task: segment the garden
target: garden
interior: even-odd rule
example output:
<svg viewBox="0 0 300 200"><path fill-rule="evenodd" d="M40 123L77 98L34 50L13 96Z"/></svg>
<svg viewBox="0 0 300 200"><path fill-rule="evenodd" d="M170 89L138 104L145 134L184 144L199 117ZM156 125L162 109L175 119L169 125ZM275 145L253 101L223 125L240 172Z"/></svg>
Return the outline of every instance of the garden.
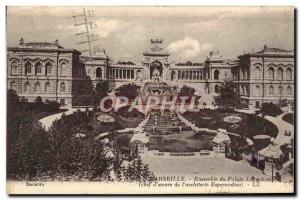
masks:
<svg viewBox="0 0 300 200"><path fill-rule="evenodd" d="M115 158L118 151L128 154L128 148L132 132L130 133L117 135L112 145L101 140L95 140L93 137L101 132L120 130L128 127L136 127L140 120L144 119L144 115L135 110L131 114L126 113L128 108L123 108L117 113L101 113L95 109L93 110L77 111L70 115L62 115L61 119L54 121L51 127L46 131L42 125L38 120L48 115L64 111L59 109L59 103L48 101L44 102L38 97L35 102L27 102L21 98L12 90L8 90L7 95L8 108L7 113L7 178L10 180L60 180L67 181L71 180L80 181L88 180L97 181L108 181L112 180L110 173L112 166L117 174L117 180L136 181L153 179L153 175L146 165L141 164L139 159L135 159L129 162L128 167L121 169L119 165L122 158L116 162ZM107 153L107 146L112 147L113 155Z"/></svg>
<svg viewBox="0 0 300 200"><path fill-rule="evenodd" d="M158 150L161 152L196 152L202 150L212 150L213 146L212 145L212 141L215 135L204 132L184 131L183 132L174 134L162 135L157 135L150 136L149 146L149 150Z"/></svg>
<svg viewBox="0 0 300 200"><path fill-rule="evenodd" d="M269 144L269 140L255 140L253 138L254 136L261 135L265 135L276 138L278 131L277 127L275 125L263 118L252 114L239 113L234 111L224 111L204 109L198 112L186 112L182 115L190 121L200 128L207 128L212 130L216 130L220 128L225 129L229 132L237 134L241 136L241 138L249 138L253 140L255 149L259 150L265 147Z"/></svg>

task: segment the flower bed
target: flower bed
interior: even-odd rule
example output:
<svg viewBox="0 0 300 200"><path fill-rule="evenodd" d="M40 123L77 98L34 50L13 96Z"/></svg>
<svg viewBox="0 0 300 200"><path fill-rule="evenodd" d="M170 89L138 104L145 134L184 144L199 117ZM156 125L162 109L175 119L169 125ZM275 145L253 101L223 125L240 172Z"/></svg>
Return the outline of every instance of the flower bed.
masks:
<svg viewBox="0 0 300 200"><path fill-rule="evenodd" d="M235 124L241 122L242 120L242 118L237 116L230 115L230 116L223 117L225 118L223 120L227 123L231 124Z"/></svg>
<svg viewBox="0 0 300 200"><path fill-rule="evenodd" d="M183 115L186 119L193 122L197 127L202 128L207 128L212 130L216 130L220 128L225 129L229 132L237 133L238 134L252 139L253 136L258 135L268 135L272 137L276 138L278 131L277 127L275 125L263 118L253 114L249 114L234 112L225 112L217 110L210 110L206 109L199 112L185 112ZM226 117L228 117L236 119L240 118L239 123L234 124L225 122ZM209 117L212 119L203 119L203 117ZM232 120L233 123L238 120Z"/></svg>
<svg viewBox="0 0 300 200"><path fill-rule="evenodd" d="M115 121L115 119L111 116L104 114L100 114L97 118L98 121L105 123L114 123Z"/></svg>

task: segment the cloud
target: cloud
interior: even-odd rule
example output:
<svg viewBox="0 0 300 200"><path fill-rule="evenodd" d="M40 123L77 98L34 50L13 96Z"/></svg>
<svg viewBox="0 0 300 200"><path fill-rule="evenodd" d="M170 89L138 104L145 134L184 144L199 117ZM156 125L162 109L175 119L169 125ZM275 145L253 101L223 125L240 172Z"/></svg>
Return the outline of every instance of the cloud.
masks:
<svg viewBox="0 0 300 200"><path fill-rule="evenodd" d="M179 40L170 44L168 47L168 49L171 53L175 53L181 55L181 57L185 58L189 58L197 56L200 52L200 45L198 41L194 39L189 37L185 37L183 40Z"/></svg>
<svg viewBox="0 0 300 200"><path fill-rule="evenodd" d="M189 58L197 56L200 52L200 45L198 41L194 39L189 37L185 37L183 40L179 40L170 44L168 47L168 49L171 53L175 53L180 55L181 57L185 58Z"/></svg>
<svg viewBox="0 0 300 200"><path fill-rule="evenodd" d="M128 26L130 23L119 20L111 19L100 19L96 21L95 22L97 27L95 31L95 32L100 38L104 38L108 36L112 33L114 33Z"/></svg>
<svg viewBox="0 0 300 200"><path fill-rule="evenodd" d="M213 49L213 45L209 43L204 43L206 44L201 45L201 50L205 51L206 52L211 51Z"/></svg>
<svg viewBox="0 0 300 200"><path fill-rule="evenodd" d="M186 37L182 40L179 40L170 44L168 47L169 52L175 54L180 57L184 59L187 59L199 56L200 53L204 53L205 54L212 50L213 49L213 45L209 43L205 43L201 45L200 44L197 40L190 37Z"/></svg>

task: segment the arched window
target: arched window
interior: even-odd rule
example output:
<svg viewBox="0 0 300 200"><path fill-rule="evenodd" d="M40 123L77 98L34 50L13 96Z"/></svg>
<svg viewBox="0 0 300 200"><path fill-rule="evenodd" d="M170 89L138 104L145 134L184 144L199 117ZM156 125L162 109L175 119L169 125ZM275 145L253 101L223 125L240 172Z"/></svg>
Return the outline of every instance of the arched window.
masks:
<svg viewBox="0 0 300 200"><path fill-rule="evenodd" d="M142 74L141 70L137 70L136 75L137 80L143 79L142 78Z"/></svg>
<svg viewBox="0 0 300 200"><path fill-rule="evenodd" d="M283 70L280 66L278 69L278 78L279 80L283 80Z"/></svg>
<svg viewBox="0 0 300 200"><path fill-rule="evenodd" d="M176 71L171 71L171 79L172 81L175 80L176 73L174 72Z"/></svg>
<svg viewBox="0 0 300 200"><path fill-rule="evenodd" d="M282 86L279 86L278 89L280 97L282 94L283 96L283 90Z"/></svg>
<svg viewBox="0 0 300 200"><path fill-rule="evenodd" d="M52 64L51 63L47 63L46 65L45 76L50 76L52 72Z"/></svg>
<svg viewBox="0 0 300 200"><path fill-rule="evenodd" d="M29 88L31 87L29 82L26 82L24 85L24 92L26 93L30 93L31 89Z"/></svg>
<svg viewBox="0 0 300 200"><path fill-rule="evenodd" d="M41 90L40 83L38 81L35 85L34 90L34 92L41 92Z"/></svg>
<svg viewBox="0 0 300 200"><path fill-rule="evenodd" d="M51 83L47 82L45 84L45 92L50 92L50 84Z"/></svg>
<svg viewBox="0 0 300 200"><path fill-rule="evenodd" d="M261 70L259 66L256 66L255 71L255 79L260 79L261 77Z"/></svg>
<svg viewBox="0 0 300 200"><path fill-rule="evenodd" d="M96 78L102 78L102 71L101 67L98 67L96 70Z"/></svg>
<svg viewBox="0 0 300 200"><path fill-rule="evenodd" d="M16 92L17 88L17 85L15 81L12 81L10 85L10 89L15 90Z"/></svg>
<svg viewBox="0 0 300 200"><path fill-rule="evenodd" d="M215 93L219 93L219 86L217 85L215 85Z"/></svg>
<svg viewBox="0 0 300 200"><path fill-rule="evenodd" d="M18 68L18 63L14 61L14 62L11 63L11 74L13 75L17 74Z"/></svg>
<svg viewBox="0 0 300 200"><path fill-rule="evenodd" d="M60 85L60 92L65 92L66 87L65 89L65 83L63 81Z"/></svg>
<svg viewBox="0 0 300 200"><path fill-rule="evenodd" d="M38 61L35 65L35 75L38 75L42 73L42 64L39 62Z"/></svg>
<svg viewBox="0 0 300 200"><path fill-rule="evenodd" d="M256 96L261 96L261 90L259 85L256 85Z"/></svg>
<svg viewBox="0 0 300 200"><path fill-rule="evenodd" d="M272 67L270 67L268 71L269 75L269 78L270 80L274 80L274 68Z"/></svg>
<svg viewBox="0 0 300 200"><path fill-rule="evenodd" d="M66 75L67 70L68 66L66 62L65 61L61 63L60 66L60 74L62 75Z"/></svg>
<svg viewBox="0 0 300 200"><path fill-rule="evenodd" d="M31 74L31 72L32 64L30 62L26 62L25 65L25 75Z"/></svg>
<svg viewBox="0 0 300 200"><path fill-rule="evenodd" d="M219 74L220 74L219 70L215 70L214 73L214 78L215 80L219 80Z"/></svg>
<svg viewBox="0 0 300 200"><path fill-rule="evenodd" d="M274 94L274 88L275 87L271 86L269 88L269 94L272 95Z"/></svg>
<svg viewBox="0 0 300 200"><path fill-rule="evenodd" d="M289 66L289 68L287 68L286 73L287 80L292 80L292 70Z"/></svg>
<svg viewBox="0 0 300 200"><path fill-rule="evenodd" d="M288 86L286 91L287 95L292 95L292 90L291 86Z"/></svg>

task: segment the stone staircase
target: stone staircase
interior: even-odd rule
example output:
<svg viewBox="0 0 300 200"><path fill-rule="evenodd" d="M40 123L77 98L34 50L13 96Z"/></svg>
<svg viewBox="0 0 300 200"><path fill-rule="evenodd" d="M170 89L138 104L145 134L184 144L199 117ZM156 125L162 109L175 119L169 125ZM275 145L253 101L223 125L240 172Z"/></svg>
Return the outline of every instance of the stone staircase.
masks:
<svg viewBox="0 0 300 200"><path fill-rule="evenodd" d="M160 110L154 111L152 110L149 114L149 119L145 125L144 130L149 133L154 135L159 134L165 134L183 131L190 130L191 130L191 128L187 126L182 122L179 120L177 115L175 112L165 111L161 112Z"/></svg>

